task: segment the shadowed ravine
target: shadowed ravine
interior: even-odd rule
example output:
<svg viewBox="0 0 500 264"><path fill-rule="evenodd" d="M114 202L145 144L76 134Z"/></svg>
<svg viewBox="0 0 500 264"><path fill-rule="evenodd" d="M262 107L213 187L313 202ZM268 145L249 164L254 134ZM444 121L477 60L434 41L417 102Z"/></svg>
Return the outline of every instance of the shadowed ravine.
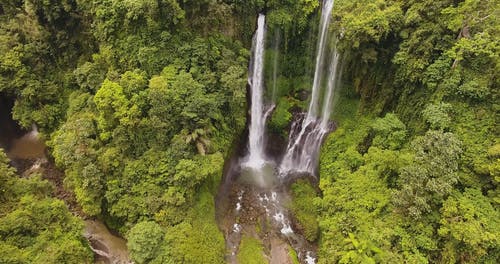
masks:
<svg viewBox="0 0 500 264"><path fill-rule="evenodd" d="M2 128L0 131L0 147L5 149L7 155L11 161L11 165L16 168L18 174L22 177L28 177L33 173L40 173L43 178L52 182L55 188L54 196L64 201L73 214L86 220L85 221L85 228L82 235L88 240L90 247L94 253L95 263L116 264L126 264L131 263L128 253L126 242L124 239L111 233L109 229L100 221L96 219L86 219L87 218L75 200L74 195L65 189L62 182L65 174L57 168L53 162L46 154L46 146L40 138L35 124L31 131L22 130L12 118L10 113L12 105L6 97L0 97L0 119Z"/></svg>

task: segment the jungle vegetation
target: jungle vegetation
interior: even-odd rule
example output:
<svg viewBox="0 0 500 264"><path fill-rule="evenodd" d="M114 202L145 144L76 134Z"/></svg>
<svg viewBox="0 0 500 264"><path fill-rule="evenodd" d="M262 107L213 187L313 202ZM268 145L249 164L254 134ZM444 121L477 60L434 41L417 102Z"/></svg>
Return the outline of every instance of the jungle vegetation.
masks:
<svg viewBox="0 0 500 264"><path fill-rule="evenodd" d="M214 200L222 175L224 161L230 155L233 142L244 132L247 108L246 89L251 42L258 12L267 12L267 30L281 32L277 106L268 128L285 139L294 109L305 107L304 92L310 90L320 2L315 0L3 0L0 4L0 95L15 101L11 116L24 128L37 124L55 163L65 173L64 186L74 194L84 213L98 218L127 238L131 256L136 263L224 263L224 237L216 226ZM343 56L344 78L332 118L338 127L326 140L321 150L319 193L304 180L292 185L293 203L291 207L309 240L318 242L319 263L497 263L500 258L500 143L499 138L500 2L493 0L337 0L333 11L332 28ZM0 151L0 263L91 263L93 254L81 235L82 221L70 213L64 203L52 195L52 184L36 175L21 179L10 166L4 153ZM252 263L253 250L262 246L248 237L244 242L240 263Z"/></svg>

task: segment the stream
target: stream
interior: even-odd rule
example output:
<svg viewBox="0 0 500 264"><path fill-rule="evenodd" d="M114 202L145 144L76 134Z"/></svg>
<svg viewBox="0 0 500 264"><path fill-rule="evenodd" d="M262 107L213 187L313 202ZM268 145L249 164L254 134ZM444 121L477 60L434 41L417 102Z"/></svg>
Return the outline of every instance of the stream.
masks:
<svg viewBox="0 0 500 264"><path fill-rule="evenodd" d="M250 91L250 115L247 119L248 139L235 145L239 148L226 164L224 179L217 198L217 217L219 225L225 236L227 253L226 261L231 264L238 263L238 256L242 242L246 239L253 239L261 244L263 257L270 263L294 263L298 260L303 263L315 264L315 249L300 233L295 232L296 227L286 205L292 202L287 192L286 178L280 177L277 157L281 155L270 155L270 146L275 144L269 144L265 127L266 121L274 109L274 103L265 102L263 76L266 28L265 15L260 13L257 20L257 29L254 36L252 48L252 55L249 67L248 87ZM258 256L259 252L253 252Z"/></svg>
<svg viewBox="0 0 500 264"><path fill-rule="evenodd" d="M259 169L253 169L244 166L245 152L244 144L236 144L236 150L226 164L223 183L221 184L216 202L217 216L219 226L225 237L227 250L226 261L232 264L238 263L237 255L240 249L240 243L243 237L252 237L262 242L264 258L271 264L289 264L298 262L309 264L315 263L316 255L316 245L306 240L303 236L294 217L287 208L291 201L289 193L289 184L294 180L286 181L280 178L277 162L269 159L267 164ZM279 142L275 142L266 146L266 154L279 147L284 148L283 142ZM297 260L294 260L292 251L297 254Z"/></svg>
<svg viewBox="0 0 500 264"><path fill-rule="evenodd" d="M95 254L95 263L116 264L125 264L132 263L129 257L126 242L124 239L113 234L110 231L101 221L97 220L85 220L85 226L84 235L89 242L91 248Z"/></svg>

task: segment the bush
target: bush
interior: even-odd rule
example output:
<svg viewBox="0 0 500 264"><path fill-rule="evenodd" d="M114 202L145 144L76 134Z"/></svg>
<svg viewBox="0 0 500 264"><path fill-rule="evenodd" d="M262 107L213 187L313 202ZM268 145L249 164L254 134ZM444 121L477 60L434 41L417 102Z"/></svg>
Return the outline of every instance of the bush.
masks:
<svg viewBox="0 0 500 264"><path fill-rule="evenodd" d="M399 149L405 141L406 135L406 128L405 124L400 121L396 115L392 113L387 113L384 118L379 118L373 123L372 127L376 134L373 140L373 146L381 146L388 149Z"/></svg>
<svg viewBox="0 0 500 264"><path fill-rule="evenodd" d="M162 229L156 222L152 221L148 221L144 222L141 222L132 227L127 236L128 241L126 246L129 248L131 257L135 262L139 264L146 263L150 260L154 258L158 254L158 250L161 244L164 233Z"/></svg>
<svg viewBox="0 0 500 264"><path fill-rule="evenodd" d="M445 129L449 127L451 123L451 120L449 116L450 111L452 106L449 103L442 103L436 104L429 104L424 110L422 114L425 121L429 124L431 129Z"/></svg>

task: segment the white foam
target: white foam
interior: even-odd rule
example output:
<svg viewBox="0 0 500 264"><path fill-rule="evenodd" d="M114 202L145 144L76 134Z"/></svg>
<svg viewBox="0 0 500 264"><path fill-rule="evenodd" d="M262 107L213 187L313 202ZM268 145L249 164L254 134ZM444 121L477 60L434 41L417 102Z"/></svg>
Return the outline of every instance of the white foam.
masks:
<svg viewBox="0 0 500 264"><path fill-rule="evenodd" d="M271 197L272 201L276 202L277 200L277 193L275 192L271 192Z"/></svg>
<svg viewBox="0 0 500 264"><path fill-rule="evenodd" d="M284 224L282 229L280 230L282 234L287 235L293 234L294 233L292 228L287 224Z"/></svg>
<svg viewBox="0 0 500 264"><path fill-rule="evenodd" d="M241 231L241 225L240 225L236 223L233 225L233 232L237 233Z"/></svg>
<svg viewBox="0 0 500 264"><path fill-rule="evenodd" d="M306 264L316 264L316 259L314 258L310 255L311 253L309 250L306 255L306 260L305 258Z"/></svg>
<svg viewBox="0 0 500 264"><path fill-rule="evenodd" d="M284 220L284 215L280 212L279 212L277 213L272 217L276 220L275 221L282 223Z"/></svg>

